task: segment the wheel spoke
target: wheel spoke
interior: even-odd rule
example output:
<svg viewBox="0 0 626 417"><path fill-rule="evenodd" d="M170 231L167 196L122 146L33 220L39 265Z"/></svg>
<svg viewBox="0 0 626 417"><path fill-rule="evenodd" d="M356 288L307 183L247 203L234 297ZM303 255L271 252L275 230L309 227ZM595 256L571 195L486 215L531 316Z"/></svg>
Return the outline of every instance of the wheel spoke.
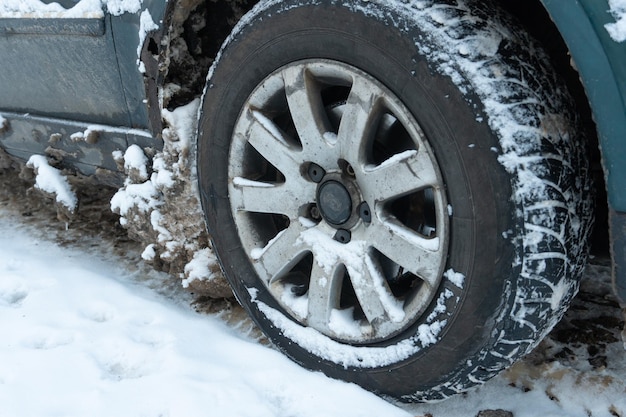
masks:
<svg viewBox="0 0 626 417"><path fill-rule="evenodd" d="M375 88L369 83L365 82L362 78L358 77L354 80L341 120L338 133L338 142L341 146L341 152L343 157L355 161L359 159L363 152L364 147L367 145L369 137L372 133L374 123L380 115L382 92Z"/></svg>
<svg viewBox="0 0 626 417"><path fill-rule="evenodd" d="M338 266L329 274L314 260L310 281L308 295L308 314L307 321L308 325L320 331L328 330L332 310L338 307L341 288L341 278L343 278L343 270Z"/></svg>
<svg viewBox="0 0 626 417"><path fill-rule="evenodd" d="M264 280L268 284L281 277L284 273L288 271L309 251L307 247L300 246L296 247L294 244L303 229L299 222L292 222L288 228L282 231L269 242L262 250L259 256L255 256L256 262L265 272Z"/></svg>
<svg viewBox="0 0 626 417"><path fill-rule="evenodd" d="M296 66L285 69L282 73L285 85L285 92L290 113L303 148L303 157L322 165L328 163L325 158L333 156L329 150L330 144L324 139L324 135L331 131L324 108L320 93L316 87L314 79L308 73L306 66Z"/></svg>
<svg viewBox="0 0 626 417"><path fill-rule="evenodd" d="M395 321L401 321L404 317L404 312L400 303L395 298L385 283L385 278L370 256L368 254L360 268L347 267L352 284L360 305L367 319L374 327L381 322L390 320Z"/></svg>
<svg viewBox="0 0 626 417"><path fill-rule="evenodd" d="M402 196L412 192L429 187L434 187L440 183L432 161L426 151L407 151L396 155L391 159L376 167L365 169L361 174L360 182L362 191L366 200L379 202Z"/></svg>
<svg viewBox="0 0 626 417"><path fill-rule="evenodd" d="M297 218L298 211L302 205L306 204L314 200L315 192L315 188L314 184L303 181L289 181L283 184L270 184L266 183L249 181L236 178L230 195L233 206L238 210L252 212L282 214L292 219Z"/></svg>
<svg viewBox="0 0 626 417"><path fill-rule="evenodd" d="M444 260L444 246L438 237L429 239L424 238L404 226L389 220L385 223L373 224L367 232L372 245L385 256L408 271L418 276L432 288L438 283L441 267Z"/></svg>
<svg viewBox="0 0 626 417"><path fill-rule="evenodd" d="M265 118L261 113L254 111L249 113L252 119L244 137L260 154L286 177L299 176L299 170L301 159L298 155L299 152L294 147L289 145L280 132L269 119Z"/></svg>

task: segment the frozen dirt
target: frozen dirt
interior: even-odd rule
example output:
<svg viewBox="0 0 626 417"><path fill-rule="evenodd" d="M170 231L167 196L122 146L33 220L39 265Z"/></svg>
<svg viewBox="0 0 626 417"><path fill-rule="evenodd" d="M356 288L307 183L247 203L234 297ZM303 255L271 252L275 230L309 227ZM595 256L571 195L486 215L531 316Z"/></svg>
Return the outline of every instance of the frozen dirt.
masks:
<svg viewBox="0 0 626 417"><path fill-rule="evenodd" d="M227 301L195 299L194 294L181 289L179 280L151 269L140 260L142 247L128 239L104 200L82 196L78 215L67 224L57 221L57 213L46 199L25 191L27 187L13 174L0 174L0 413L0 417L53 416L305 416L407 416L458 417L491 416L626 417L626 352L619 334L624 318L611 293L609 269L601 259L587 269L582 290L564 319L529 357L478 389L437 404L425 404L399 408L355 386L301 369L269 346L237 305Z"/></svg>

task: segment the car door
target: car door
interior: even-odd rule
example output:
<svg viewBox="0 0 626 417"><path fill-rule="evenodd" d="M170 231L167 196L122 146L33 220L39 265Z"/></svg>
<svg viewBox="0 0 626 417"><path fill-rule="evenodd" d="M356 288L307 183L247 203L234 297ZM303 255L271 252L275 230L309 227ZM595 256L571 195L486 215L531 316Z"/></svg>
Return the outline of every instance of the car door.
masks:
<svg viewBox="0 0 626 417"><path fill-rule="evenodd" d="M33 12L0 14L0 109L4 112L27 113L35 117L46 117L117 126L130 126L130 121L127 106L122 87L111 27L110 17L101 10L85 8L81 11L70 10L79 0L64 0L57 9L49 5Z"/></svg>

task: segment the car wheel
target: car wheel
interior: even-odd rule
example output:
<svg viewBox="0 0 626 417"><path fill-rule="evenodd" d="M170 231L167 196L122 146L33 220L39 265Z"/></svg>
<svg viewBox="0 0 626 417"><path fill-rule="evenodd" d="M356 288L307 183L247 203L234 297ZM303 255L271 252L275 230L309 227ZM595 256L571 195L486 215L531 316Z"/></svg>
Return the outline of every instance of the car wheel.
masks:
<svg viewBox="0 0 626 417"><path fill-rule="evenodd" d="M486 380L532 349L561 316L576 291L584 260L591 215L584 152L568 97L543 53L490 2L384 1L354 2L285 0L261 2L235 29L210 72L199 128L199 186L208 226L219 260L238 300L277 347L301 365L360 385L379 394L406 401L439 400Z"/></svg>

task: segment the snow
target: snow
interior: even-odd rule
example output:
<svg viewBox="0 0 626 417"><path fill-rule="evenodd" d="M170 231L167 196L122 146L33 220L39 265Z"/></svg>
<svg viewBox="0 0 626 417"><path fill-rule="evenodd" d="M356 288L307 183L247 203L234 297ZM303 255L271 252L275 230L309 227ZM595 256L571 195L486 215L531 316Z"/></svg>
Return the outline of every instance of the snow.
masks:
<svg viewBox="0 0 626 417"><path fill-rule="evenodd" d="M332 309L329 322L328 324L330 329L336 334L342 337L347 337L358 338L362 337L362 332L355 324L353 317L353 308L344 310Z"/></svg>
<svg viewBox="0 0 626 417"><path fill-rule="evenodd" d="M465 277L463 274L456 272L452 269L450 269L444 273L444 276L457 287L461 289L463 288Z"/></svg>
<svg viewBox="0 0 626 417"><path fill-rule="evenodd" d="M252 114L256 120L260 123L267 132L271 134L274 138L282 143L282 144L287 145L288 143L281 131L277 128L275 123L274 123L267 117L262 113L253 109Z"/></svg>
<svg viewBox="0 0 626 417"><path fill-rule="evenodd" d="M419 153L415 150L408 150L394 155L381 163L374 169L380 169L392 166L398 164L400 164L411 158L415 157ZM373 169L373 167L368 167L369 169Z"/></svg>
<svg viewBox="0 0 626 417"><path fill-rule="evenodd" d="M606 24L605 27L608 32L613 40L617 42L622 42L626 41L626 0L609 0L610 12L617 22L614 23Z"/></svg>
<svg viewBox="0 0 626 417"><path fill-rule="evenodd" d="M595 370L590 368L582 354L572 357L569 367L557 362L541 362L539 353L477 389L436 404L421 404L399 408L351 384L340 382L301 368L274 350L251 339L241 323L229 328L219 316L198 314L190 307L188 294L166 284L171 279L166 275L137 268L138 253L126 252L123 258L107 249L112 244L98 240L79 249L58 246L44 226L20 224L21 217L6 210L4 200L0 200L0 358L0 415L13 417L84 416L97 417L122 416L277 416L343 416L394 416L471 417L486 409L503 409L512 411L516 417L575 417L624 415L626 411L626 353L618 341L607 346L608 367ZM590 277L590 286L597 287L598 277ZM608 267L603 278L610 283Z"/></svg>
<svg viewBox="0 0 626 417"><path fill-rule="evenodd" d="M102 4L106 6L109 13L116 16L121 15L125 13L137 13L141 8L143 0L101 0ZM85 1L87 0L80 0Z"/></svg>
<svg viewBox="0 0 626 417"><path fill-rule="evenodd" d="M36 238L0 216L0 327L3 331L3 341L0 345L0 401L3 411L13 416L78 415L205 415L209 408L215 415L317 415L408 415L352 385L331 380L319 374L304 371L269 348L260 345L224 325L214 317L200 316L185 304L185 295L169 298L157 294L126 269L117 267L119 259L109 256L99 257L81 251L62 249L50 242ZM624 409L624 384L619 380L604 390L590 389L584 374L565 374L555 386L541 380L530 395L510 386L512 375L500 377L466 396L447 401L439 406L415 406L416 413L430 412L436 417L474 414L485 407L485 398L493 398L488 407L513 409L517 417L528 415L578 416L610 414L609 402L619 411ZM67 17L84 17L105 5L112 14L137 13L142 1L82 0L74 8L67 10L35 1L5 0L0 6L0 17L30 14L39 18L55 12ZM147 200L146 212L159 204L152 183L159 185L171 184L172 178L162 169L156 171L164 176L142 184L126 184L129 201L123 195L115 206L123 214L125 206L137 205L136 198ZM37 186L59 196L64 178L44 160L31 159L33 168L38 169ZM424 347L435 342L446 321L438 321L420 326L418 337ZM208 249L198 252L186 269L190 280L211 271L202 271L210 253ZM407 352L414 353L416 347L410 344L379 349L379 358L390 357L393 362ZM124 158L125 169L143 169L147 181L146 158L127 152ZM318 335L313 342L315 348L326 349L329 355L354 354L357 349L343 351L338 343L321 344ZM266 306L258 305L276 324L284 319ZM463 276L449 270L448 279L459 287L463 286ZM561 375L560 364L551 364L544 370L547 375ZM284 322L281 326L287 333L310 331ZM546 400L554 391L566 399L561 403ZM154 246L150 245L143 253L144 258L155 258ZM198 105L184 116L195 120ZM177 136L184 140L194 135L180 131ZM532 413L528 413L528 399L534 404ZM614 0L610 6L623 5L624 1ZM168 123L175 128L177 118L171 118ZM38 401L32 401L33 392L38 393ZM470 53L465 43L463 55ZM359 366L364 358L357 355ZM155 230L160 223L153 219Z"/></svg>
<svg viewBox="0 0 626 417"><path fill-rule="evenodd" d="M145 10L141 13L140 18L139 41L137 49L137 63L139 67L140 72L145 73L145 67L144 63L140 61L142 48L146 37L149 32L156 30L159 28L157 24L154 21L149 11Z"/></svg>
<svg viewBox="0 0 626 417"><path fill-rule="evenodd" d="M137 208L141 213L146 213L158 207L158 200L156 199L159 194L151 181L139 184L126 184L124 188L119 190L111 200L111 209L122 216L119 221L122 225L129 220L125 217L130 213L130 208Z"/></svg>
<svg viewBox="0 0 626 417"><path fill-rule="evenodd" d="M396 344L383 347L353 347L339 343L319 333L314 329L300 326L283 315L260 301L254 300L260 310L276 327L280 328L284 335L290 339L299 341L300 346L319 357L327 359L342 366L364 368L389 365L404 360L421 349L412 340L404 340ZM255 292L252 289L248 291Z"/></svg>
<svg viewBox="0 0 626 417"><path fill-rule="evenodd" d="M104 18L104 7L111 14L116 16L128 13L137 13L141 8L143 0L80 0L72 7L67 9L55 2L45 3L39 0L3 0L0 4L0 18L15 18L19 17L28 18Z"/></svg>
<svg viewBox="0 0 626 417"><path fill-rule="evenodd" d="M69 183L63 175L61 171L49 165L45 156L38 155L31 156L26 165L34 170L36 175L35 184L36 188L55 196L57 202L66 207L70 212L74 212L78 204L78 200Z"/></svg>
<svg viewBox="0 0 626 417"><path fill-rule="evenodd" d="M409 416L405 412L354 385L332 380L320 374L304 370L273 349L260 344L238 331L228 327L217 317L201 315L188 306L186 293L160 294L149 288L170 277L154 273L152 283L142 271L131 272L132 261L120 259L111 255L93 254L75 249L62 248L38 235L36 230L26 230L3 215L0 219L0 327L2 334L0 345L0 415L13 417L80 416L100 417L121 416L253 416L295 416L310 417L338 415L345 416Z"/></svg>
<svg viewBox="0 0 626 417"><path fill-rule="evenodd" d="M148 162L148 159L141 148L139 146L132 144L134 145L129 146L124 155L124 168L128 171L135 169L140 179L144 181L148 179L148 174L146 166Z"/></svg>
<svg viewBox="0 0 626 417"><path fill-rule="evenodd" d="M213 251L208 248L204 248L195 252L191 261L185 266L184 270L186 278L181 281L184 288L188 288L190 283L196 280L203 280L210 279L214 274L209 267L209 265L214 265L217 261L216 257Z"/></svg>
<svg viewBox="0 0 626 417"><path fill-rule="evenodd" d="M271 188L275 187L274 185L266 182L263 182L255 181L240 177L236 177L234 178L233 179L233 185L240 187L250 187L267 188Z"/></svg>

